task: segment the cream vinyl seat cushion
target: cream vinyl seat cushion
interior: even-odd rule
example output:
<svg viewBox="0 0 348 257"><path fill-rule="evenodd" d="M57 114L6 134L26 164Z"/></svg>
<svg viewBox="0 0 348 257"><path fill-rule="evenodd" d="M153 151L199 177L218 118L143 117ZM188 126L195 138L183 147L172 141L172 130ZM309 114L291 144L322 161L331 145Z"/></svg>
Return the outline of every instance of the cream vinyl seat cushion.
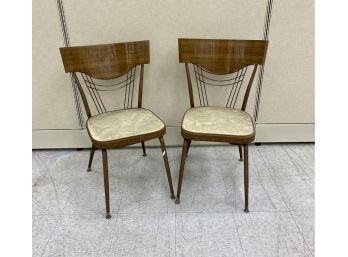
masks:
<svg viewBox="0 0 348 257"><path fill-rule="evenodd" d="M141 108L135 108L131 109L126 109L113 111L104 113L91 117L87 122L87 128L91 137L96 141L102 142L113 141L126 138L152 133L163 129L165 125L158 117L149 110Z"/></svg>
<svg viewBox="0 0 348 257"><path fill-rule="evenodd" d="M182 127L186 132L202 134L210 134L231 136L229 135L237 136L249 136L254 134L254 126L251 118L249 114L243 111L236 109L221 107L196 107L188 110L185 115L182 122Z"/></svg>

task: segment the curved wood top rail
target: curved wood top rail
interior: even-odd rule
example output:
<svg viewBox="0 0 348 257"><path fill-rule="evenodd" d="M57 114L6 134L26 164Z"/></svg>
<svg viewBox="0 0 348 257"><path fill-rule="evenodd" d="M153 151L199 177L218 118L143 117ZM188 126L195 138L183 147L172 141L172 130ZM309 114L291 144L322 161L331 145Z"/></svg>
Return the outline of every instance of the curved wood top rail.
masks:
<svg viewBox="0 0 348 257"><path fill-rule="evenodd" d="M268 45L268 40L235 40L213 39L178 39L179 47L179 63L192 63L198 65L203 69L216 74L229 74L237 71L246 66L256 64L264 64Z"/></svg>
<svg viewBox="0 0 348 257"><path fill-rule="evenodd" d="M60 48L60 51L64 66L66 72L81 72L89 75L92 77L99 79L107 79L116 78L127 73L132 68L138 65L150 63L150 59L149 40L141 41L107 44L83 46L67 47Z"/></svg>

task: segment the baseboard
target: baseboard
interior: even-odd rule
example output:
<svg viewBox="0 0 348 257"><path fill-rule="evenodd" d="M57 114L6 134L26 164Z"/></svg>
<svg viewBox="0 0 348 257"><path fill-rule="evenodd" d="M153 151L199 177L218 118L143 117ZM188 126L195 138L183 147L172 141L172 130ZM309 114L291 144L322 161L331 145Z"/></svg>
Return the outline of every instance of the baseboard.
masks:
<svg viewBox="0 0 348 257"><path fill-rule="evenodd" d="M314 142L314 136L315 124L257 124L256 129L256 137L255 142L265 143L280 142ZM89 138L85 130L65 130L32 130L32 149L44 149L67 148L89 148L91 145ZM182 145L182 138L180 132L180 127L167 127L167 132L165 136L165 141L167 146L177 146ZM159 146L158 140L151 140L146 143L147 146ZM200 142L195 142L195 144L214 144L216 143Z"/></svg>
<svg viewBox="0 0 348 257"><path fill-rule="evenodd" d="M289 142L315 142L315 124L311 123L305 124L256 124L256 137L255 142L266 143Z"/></svg>

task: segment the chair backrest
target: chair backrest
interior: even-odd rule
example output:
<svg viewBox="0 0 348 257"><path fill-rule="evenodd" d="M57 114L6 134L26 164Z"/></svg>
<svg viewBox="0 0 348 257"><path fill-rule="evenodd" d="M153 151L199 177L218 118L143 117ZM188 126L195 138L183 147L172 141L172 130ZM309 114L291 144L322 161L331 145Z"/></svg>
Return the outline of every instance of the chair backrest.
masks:
<svg viewBox="0 0 348 257"><path fill-rule="evenodd" d="M201 106L209 106L207 91L207 87L214 86L230 86L226 107L235 107L237 100L247 69L251 65L255 66L249 80L248 86L246 87L243 101L241 109L245 110L251 87L258 65L264 65L268 45L268 41L264 40L234 40L212 39L179 39L179 62L185 64L191 107L194 107L194 100L189 64L192 64L195 76L199 100Z"/></svg>
<svg viewBox="0 0 348 257"><path fill-rule="evenodd" d="M149 41L137 41L131 42L96 45L70 47L59 48L66 73L71 73L77 85L88 117L92 117L88 102L94 102L96 112L102 113L107 111L100 92L107 93L120 89L124 89L124 108L133 108L134 83L136 79L137 66L141 66L139 76L138 107L141 107L142 103L143 78L144 68L144 64L150 64ZM90 101L88 101L85 92L88 91L90 95ZM85 86L87 90L83 89L80 82L84 81Z"/></svg>

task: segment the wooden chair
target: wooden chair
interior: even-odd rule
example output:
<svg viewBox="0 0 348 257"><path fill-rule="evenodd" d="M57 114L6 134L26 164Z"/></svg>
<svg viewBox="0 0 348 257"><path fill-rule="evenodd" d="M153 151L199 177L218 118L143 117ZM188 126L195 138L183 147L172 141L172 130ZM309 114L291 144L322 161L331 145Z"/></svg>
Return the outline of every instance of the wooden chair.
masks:
<svg viewBox="0 0 348 257"><path fill-rule="evenodd" d="M257 70L258 65L264 64L268 43L268 41L258 40L241 40L179 39L179 62L185 64L191 109L187 110L182 120L181 133L184 139L181 160L177 193L176 204L180 204L180 195L184 172L185 158L188 153L190 145L192 140L203 141L223 142L238 145L240 160L243 160L242 146L244 150L244 174L245 212L249 212L248 205L248 189L249 185L248 164L248 144L254 141L255 135L255 126L249 114L245 111L253 80ZM226 95L227 103L222 107L214 106L210 108L208 98L207 91L214 87L229 88ZM247 70L251 64L253 69L247 86L245 90L243 102L237 101ZM194 73L195 77L199 102L200 107L195 107L193 89L191 79L190 70ZM236 108L236 103L241 103L240 109Z"/></svg>
<svg viewBox="0 0 348 257"><path fill-rule="evenodd" d="M149 41L133 42L60 48L60 51L66 73L70 72L77 85L88 118L86 124L88 134L92 142L92 146L87 171L91 171L91 166L95 150L102 149L105 196L106 206L106 219L111 218L110 212L108 170L107 149L117 148L138 143L142 143L143 155L146 156L145 146L144 142L151 139L159 138L162 150L166 172L169 184L172 199L175 199L165 143L163 137L166 131L166 127L163 121L148 109L142 108L144 64L150 64L149 45ZM117 110L107 111L107 103L101 99L108 98L109 102L115 102L114 99L109 97L112 92L120 92L124 96L123 107ZM133 95L135 95L134 89L137 79L139 82L137 106L133 107ZM88 102L94 104L94 111L95 115L92 115ZM136 71L140 65L140 74Z"/></svg>

